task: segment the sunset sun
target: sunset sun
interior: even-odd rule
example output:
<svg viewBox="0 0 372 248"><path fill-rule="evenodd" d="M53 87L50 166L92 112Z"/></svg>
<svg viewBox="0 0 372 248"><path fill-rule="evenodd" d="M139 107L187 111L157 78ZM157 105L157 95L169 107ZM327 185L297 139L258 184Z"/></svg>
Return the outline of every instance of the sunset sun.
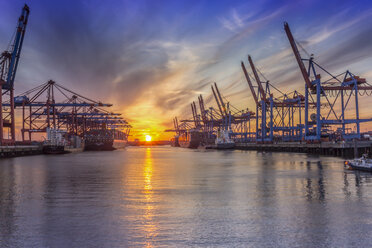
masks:
<svg viewBox="0 0 372 248"><path fill-rule="evenodd" d="M146 141L149 142L153 139L152 138L150 135L146 135L145 138Z"/></svg>

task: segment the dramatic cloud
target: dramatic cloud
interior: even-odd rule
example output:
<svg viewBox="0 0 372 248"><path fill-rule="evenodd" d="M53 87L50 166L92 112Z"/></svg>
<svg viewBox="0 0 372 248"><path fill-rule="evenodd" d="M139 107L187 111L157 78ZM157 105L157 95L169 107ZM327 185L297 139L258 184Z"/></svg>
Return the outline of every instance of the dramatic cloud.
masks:
<svg viewBox="0 0 372 248"><path fill-rule="evenodd" d="M191 117L190 102L197 101L197 96L203 94L206 105L216 107L210 88L212 82L217 82L221 92L231 104L240 108L254 108L254 103L240 66L240 60L246 62L248 53L252 55L257 67L270 82L285 92L296 90L303 91L303 81L283 29L283 22L288 21L296 38L309 53L314 53L319 62L338 72L350 68L357 74L371 75L370 66L360 66L361 61L370 62L372 30L369 23L371 4L367 2L313 1L242 1L145 1L115 0L111 1L87 0L69 0L61 1L33 0L29 2L31 12L19 69L16 80L16 94L52 79L84 95L106 102L115 103L113 110L121 112L134 126L134 135L140 136L147 132L162 138L168 138L160 132L172 125L171 119L175 116ZM17 18L24 3L20 0L0 2L0 26L1 46L5 49L14 30Z"/></svg>

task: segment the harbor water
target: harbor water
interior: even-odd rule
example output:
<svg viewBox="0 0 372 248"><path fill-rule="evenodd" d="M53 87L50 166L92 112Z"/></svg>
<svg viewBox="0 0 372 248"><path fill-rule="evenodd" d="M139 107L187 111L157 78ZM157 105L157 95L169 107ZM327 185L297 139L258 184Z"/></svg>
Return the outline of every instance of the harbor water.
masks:
<svg viewBox="0 0 372 248"><path fill-rule="evenodd" d="M231 151L194 150L166 147L132 147L111 152L89 152L59 155L21 157L0 160L0 247L175 247L369 247L372 243L372 174L343 170L343 160L339 158L292 153L262 153L254 151Z"/></svg>

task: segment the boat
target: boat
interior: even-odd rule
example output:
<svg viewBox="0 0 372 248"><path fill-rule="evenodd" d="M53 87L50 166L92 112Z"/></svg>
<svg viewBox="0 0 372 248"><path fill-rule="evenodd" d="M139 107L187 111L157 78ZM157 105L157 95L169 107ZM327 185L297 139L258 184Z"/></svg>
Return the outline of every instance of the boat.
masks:
<svg viewBox="0 0 372 248"><path fill-rule="evenodd" d="M86 132L85 137L85 150L88 151L110 151L118 149L123 148L127 145L127 139L125 134L118 131L113 130L101 129L94 129L96 130L91 130Z"/></svg>
<svg viewBox="0 0 372 248"><path fill-rule="evenodd" d="M57 129L47 128L46 133L47 131L47 139L43 142L42 147L43 153L46 154L63 154L73 152L82 152L84 149L84 141L81 137L74 135L69 135L66 131Z"/></svg>
<svg viewBox="0 0 372 248"><path fill-rule="evenodd" d="M369 159L367 154L362 154L364 155L360 158L358 158L351 160L345 161L344 166L346 169L353 170L358 170L372 172L372 159Z"/></svg>
<svg viewBox="0 0 372 248"><path fill-rule="evenodd" d="M235 147L235 143L231 138L231 131L230 129L228 130L221 130L223 131L218 130L217 132L217 136L215 140L215 149L231 149Z"/></svg>
<svg viewBox="0 0 372 248"><path fill-rule="evenodd" d="M180 147L187 148L198 148L203 139L203 133L196 129L190 129L180 135L178 140L179 142Z"/></svg>
<svg viewBox="0 0 372 248"><path fill-rule="evenodd" d="M110 130L112 134L113 138L113 148L116 149L121 149L125 148L128 144L127 134L123 132L116 130Z"/></svg>
<svg viewBox="0 0 372 248"><path fill-rule="evenodd" d="M46 140L42 143L42 150L44 154L62 154L67 153L69 152L65 150L66 141L65 137L66 133L65 131L57 129L47 128L46 130L47 136Z"/></svg>

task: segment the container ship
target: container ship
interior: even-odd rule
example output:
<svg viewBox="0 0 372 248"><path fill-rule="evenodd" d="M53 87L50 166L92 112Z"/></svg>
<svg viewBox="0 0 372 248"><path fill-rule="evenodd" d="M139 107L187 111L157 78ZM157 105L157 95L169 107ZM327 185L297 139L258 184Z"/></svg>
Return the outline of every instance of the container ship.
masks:
<svg viewBox="0 0 372 248"><path fill-rule="evenodd" d="M171 142L171 146L174 147L180 147L179 140L179 136L177 135L173 137L170 142Z"/></svg>
<svg viewBox="0 0 372 248"><path fill-rule="evenodd" d="M185 132L180 135L178 141L180 146L184 148L198 148L198 147L201 143L203 140L203 133L195 129L191 129Z"/></svg>
<svg viewBox="0 0 372 248"><path fill-rule="evenodd" d="M235 147L235 142L230 138L232 131L230 130L218 130L217 135L217 137L215 141L215 148L218 149L231 149Z"/></svg>
<svg viewBox="0 0 372 248"><path fill-rule="evenodd" d="M47 128L46 131L47 135L47 139L42 143L42 150L44 154L61 154L73 152L79 152L83 151L84 147L84 143L81 137L73 135L68 135L66 131L57 129L49 128Z"/></svg>
<svg viewBox="0 0 372 248"><path fill-rule="evenodd" d="M100 129L96 130L91 130L85 133L85 150L88 151L110 151L118 149L123 148L127 145L127 139L126 134L123 133L118 131L112 130L103 129Z"/></svg>

